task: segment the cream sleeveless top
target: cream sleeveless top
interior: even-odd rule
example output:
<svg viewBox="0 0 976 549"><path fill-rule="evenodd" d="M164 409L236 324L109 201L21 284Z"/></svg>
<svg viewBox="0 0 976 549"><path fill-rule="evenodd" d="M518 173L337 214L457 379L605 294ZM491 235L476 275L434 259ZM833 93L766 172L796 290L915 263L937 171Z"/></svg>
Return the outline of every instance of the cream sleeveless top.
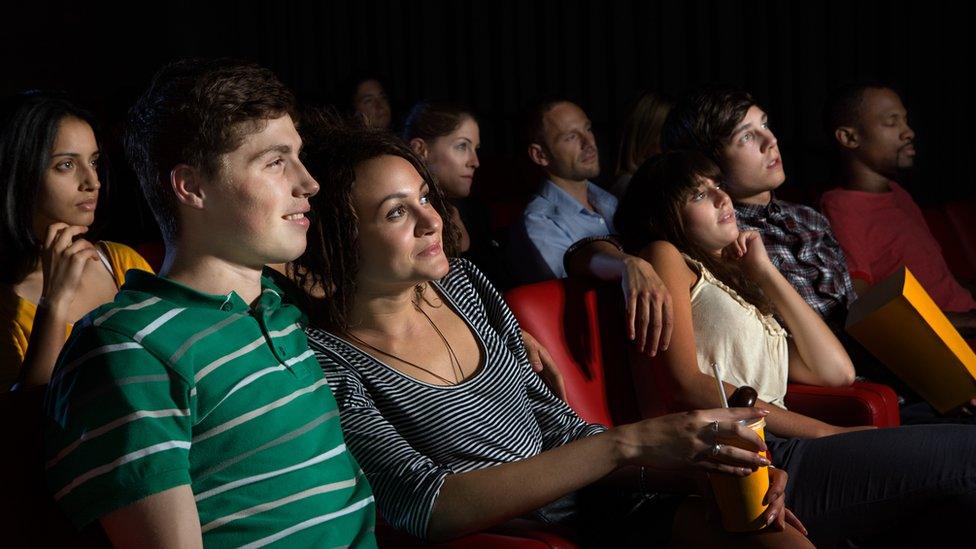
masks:
<svg viewBox="0 0 976 549"><path fill-rule="evenodd" d="M787 333L771 315L765 315L717 278L699 262L685 256L686 261L700 276L691 290L691 303L699 369L705 374L713 376L712 363L719 363L724 381L736 386L748 385L757 390L760 399L784 408L788 376L788 356Z"/></svg>

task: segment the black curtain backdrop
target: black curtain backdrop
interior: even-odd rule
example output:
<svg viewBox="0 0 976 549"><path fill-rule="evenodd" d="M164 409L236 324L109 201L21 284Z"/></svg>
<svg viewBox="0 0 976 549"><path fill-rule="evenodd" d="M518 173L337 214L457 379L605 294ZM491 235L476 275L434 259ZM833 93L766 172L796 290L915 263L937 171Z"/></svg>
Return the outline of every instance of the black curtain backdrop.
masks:
<svg viewBox="0 0 976 549"><path fill-rule="evenodd" d="M724 83L749 89L766 109L780 142L788 177L782 195L810 203L830 184L830 148L820 129L820 108L828 90L848 80L870 77L890 82L903 93L920 152L907 187L924 204L971 196L976 190L973 168L974 124L972 85L964 83L973 64L974 40L970 11L963 2L919 1L905 4L886 1L614 1L572 2L555 0L263 2L246 0L230 3L174 1L163 3L89 4L36 0L7 7L1 45L5 71L0 90L4 95L28 88L63 88L102 120L101 135L112 162L112 193L100 207L100 218L109 220L107 236L129 243L152 237L154 229L117 143L123 115L156 69L166 61L189 56L229 56L253 59L271 68L304 99L319 102L335 96L340 83L356 72L371 72L384 78L398 123L411 103L421 98L467 102L478 114L482 130L482 169L476 182L476 193L495 203L517 203L533 190L535 181L518 138L519 114L531 100L551 93L576 99L590 115L600 143L604 183L612 181L619 128L629 102L644 88L676 95L702 83Z"/></svg>

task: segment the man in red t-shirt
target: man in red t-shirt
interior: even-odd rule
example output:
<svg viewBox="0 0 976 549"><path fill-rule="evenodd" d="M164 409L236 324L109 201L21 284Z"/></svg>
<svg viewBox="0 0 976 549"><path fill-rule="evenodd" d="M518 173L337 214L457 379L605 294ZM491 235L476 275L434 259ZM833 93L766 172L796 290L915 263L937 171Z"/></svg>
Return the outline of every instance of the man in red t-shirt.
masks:
<svg viewBox="0 0 976 549"><path fill-rule="evenodd" d="M890 88L877 83L861 83L838 89L824 106L824 122L826 130L840 150L842 186L823 194L822 207L845 254L855 289L860 296L871 285L882 280L904 265L911 271L960 332L967 337L976 336L976 299L951 274L938 244L928 228L921 211L909 194L893 180L913 166L915 153L914 142L915 134L909 125L907 112L898 94Z"/></svg>

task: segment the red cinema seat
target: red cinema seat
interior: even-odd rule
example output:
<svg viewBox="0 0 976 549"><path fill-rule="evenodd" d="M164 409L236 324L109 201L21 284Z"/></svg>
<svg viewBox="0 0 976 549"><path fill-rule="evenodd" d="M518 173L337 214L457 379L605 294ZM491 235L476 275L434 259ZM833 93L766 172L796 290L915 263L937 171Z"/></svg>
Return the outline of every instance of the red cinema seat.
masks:
<svg viewBox="0 0 976 549"><path fill-rule="evenodd" d="M610 425L633 421L639 417L636 398L650 398L656 401L650 408L660 415L674 409L669 395L667 375L655 375L655 395L635 395L628 367L628 342L622 325L623 309L619 286L607 284L596 285L574 280L552 280L515 288L506 293L506 300L522 326L545 346L559 366L567 388L569 403L585 420ZM826 388L791 384L786 399L791 410L839 425L847 426L873 424L881 428L899 425L897 396L889 387L878 384L857 382L850 387ZM647 366L662 371L652 358Z"/></svg>
<svg viewBox="0 0 976 549"><path fill-rule="evenodd" d="M640 417L628 363L628 354L619 287L612 285L594 285L581 281L564 279L546 281L517 287L505 293L505 299L517 318L522 328L534 336L549 352L560 369L565 385L570 406L586 421L610 425L632 422ZM666 413L662 405L660 413Z"/></svg>

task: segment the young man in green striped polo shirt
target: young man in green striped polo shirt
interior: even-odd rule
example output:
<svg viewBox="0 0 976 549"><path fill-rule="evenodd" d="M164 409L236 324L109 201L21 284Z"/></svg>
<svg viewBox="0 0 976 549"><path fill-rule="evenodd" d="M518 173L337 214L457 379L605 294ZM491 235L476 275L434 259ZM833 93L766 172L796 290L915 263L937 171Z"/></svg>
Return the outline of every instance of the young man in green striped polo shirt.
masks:
<svg viewBox="0 0 976 549"><path fill-rule="evenodd" d="M263 272L264 265L291 261L303 252L306 241L308 198L319 189L298 158L302 142L293 123L294 104L291 94L269 71L250 64L225 60L180 62L162 68L130 113L126 149L166 241L167 253L160 277L132 270L115 301L96 310L76 325L53 375L46 404L48 419L46 469L54 497L78 527L97 519L116 546L262 546L373 547L374 499L364 475L343 443L336 403L301 330L301 314Z"/></svg>

